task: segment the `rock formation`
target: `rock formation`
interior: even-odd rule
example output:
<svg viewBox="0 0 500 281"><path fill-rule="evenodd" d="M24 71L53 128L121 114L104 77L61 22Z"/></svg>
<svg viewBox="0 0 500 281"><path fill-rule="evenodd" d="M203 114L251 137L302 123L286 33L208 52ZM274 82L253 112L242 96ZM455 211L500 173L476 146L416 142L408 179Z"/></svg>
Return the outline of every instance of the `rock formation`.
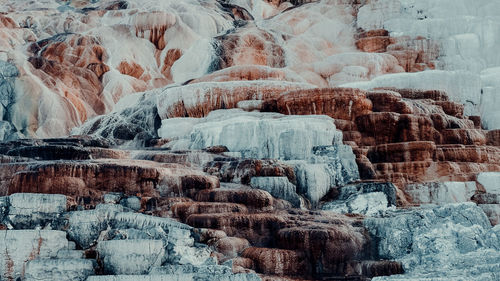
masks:
<svg viewBox="0 0 500 281"><path fill-rule="evenodd" d="M239 281L276 280L500 280L500 147L499 82L500 6L497 1L441 0L404 1L400 0L198 0L186 1L164 0L3 1L0 8L0 280L216 280Z"/></svg>

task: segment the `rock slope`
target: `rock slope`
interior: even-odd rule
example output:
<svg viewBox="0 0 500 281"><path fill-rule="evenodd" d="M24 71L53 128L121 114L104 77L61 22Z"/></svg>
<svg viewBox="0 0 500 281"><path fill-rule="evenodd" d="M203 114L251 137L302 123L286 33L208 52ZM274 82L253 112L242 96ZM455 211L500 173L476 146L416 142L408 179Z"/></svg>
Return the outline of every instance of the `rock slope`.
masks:
<svg viewBox="0 0 500 281"><path fill-rule="evenodd" d="M0 239L0 280L240 280L500 280L500 188L499 57L496 48L500 42L500 6L496 1L438 0L322 0L318 1L220 0L158 1L154 0L4 1L0 7L0 103Z"/></svg>

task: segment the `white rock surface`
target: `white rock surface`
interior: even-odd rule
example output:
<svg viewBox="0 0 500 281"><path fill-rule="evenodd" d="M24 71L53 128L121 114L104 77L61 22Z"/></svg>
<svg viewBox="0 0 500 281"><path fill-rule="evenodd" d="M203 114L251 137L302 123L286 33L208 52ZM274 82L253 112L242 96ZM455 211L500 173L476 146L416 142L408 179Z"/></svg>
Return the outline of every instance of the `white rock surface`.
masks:
<svg viewBox="0 0 500 281"><path fill-rule="evenodd" d="M500 129L500 110L498 110L500 107L500 67L484 69L481 73L481 78L483 87L482 92L481 100L480 111L482 118L482 124L485 128L490 129Z"/></svg>
<svg viewBox="0 0 500 281"><path fill-rule="evenodd" d="M92 260L86 259L38 259L27 262L25 272L25 281L51 281L55 280L66 281L85 281L89 275L94 275L94 266Z"/></svg>
<svg viewBox="0 0 500 281"><path fill-rule="evenodd" d="M294 207L299 208L304 206L303 200L296 192L296 187L294 184L290 183L287 177L252 177L249 185L253 188L261 189L269 192L273 197L286 200L290 202Z"/></svg>
<svg viewBox="0 0 500 281"><path fill-rule="evenodd" d="M376 280L411 280L442 280L460 278L471 280L495 280L498 276L498 266L500 262L500 227L492 228L484 212L473 203L449 204L441 207L417 208L386 213L383 217L365 218L364 225L378 242L378 250L380 258L396 259L402 262L406 272L404 276L384 277Z"/></svg>
<svg viewBox="0 0 500 281"><path fill-rule="evenodd" d="M483 210L488 217L492 225L496 225L500 224L500 204L479 204L478 206Z"/></svg>
<svg viewBox="0 0 500 281"><path fill-rule="evenodd" d="M102 241L98 243L97 250L99 254L99 258L102 262L105 272L116 275L125 274L139 275L149 273L152 267L161 265L166 259L166 253L163 241L159 240L112 240L108 241Z"/></svg>
<svg viewBox="0 0 500 281"><path fill-rule="evenodd" d="M498 194L500 194L500 172L487 172L485 173L480 173L477 177L477 182L483 186L487 193Z"/></svg>
<svg viewBox="0 0 500 281"><path fill-rule="evenodd" d="M30 215L34 213L61 213L66 211L66 196L62 195L50 194L24 193L17 193L9 196L10 205L9 212L10 215Z"/></svg>
<svg viewBox="0 0 500 281"><path fill-rule="evenodd" d="M414 73L406 73L390 74L379 76L370 81L349 83L340 86L345 87L360 88L365 90L374 88L385 87L408 88L426 90L440 90L444 91L449 95L451 100L465 104L465 115L479 115L479 106L481 102L481 80L478 74L464 71L453 71L433 70Z"/></svg>
<svg viewBox="0 0 500 281"><path fill-rule="evenodd" d="M0 230L0 278L7 280L14 280L21 276L28 261L38 258L49 258L56 257L58 251L67 247L68 243L65 232L52 230Z"/></svg>
<svg viewBox="0 0 500 281"><path fill-rule="evenodd" d="M371 1L360 8L357 21L357 26L366 30L384 28L391 32L391 36L422 36L433 40L439 44L440 55L436 63L437 69L449 71L463 71L464 74L448 76L432 71L427 74L420 74L427 79L416 79L410 75L390 76L375 83L379 85L394 82L394 86L400 85L403 81L412 79L416 88L431 86L436 86L435 80L445 80L443 86L450 87L448 92L455 100L466 104L466 114L481 114L483 125L490 129L499 129L500 125L498 116L499 96L498 77L500 77L497 69L500 64L500 54L497 49L500 39L500 20L497 15L500 11L500 3L496 1L480 0L476 1L460 0L426 0L418 1L396 0L378 0ZM430 77L439 74L440 78Z"/></svg>
<svg viewBox="0 0 500 281"><path fill-rule="evenodd" d="M190 134L190 149L201 149L213 146L223 145L233 152L241 152L243 157L256 158L268 158L288 160L295 159L308 159L312 154L313 147L341 142L342 134L335 127L331 118L326 116L287 116L275 113L246 112L238 109L231 110L218 110L212 112L200 122L194 126Z"/></svg>
<svg viewBox="0 0 500 281"><path fill-rule="evenodd" d="M86 281L210 281L214 280L227 281L259 281L262 279L256 274L243 274L225 275L203 274L170 274L166 275L128 275L106 276L90 276Z"/></svg>
<svg viewBox="0 0 500 281"><path fill-rule="evenodd" d="M363 183L347 185L339 188L339 193L336 199L330 202L326 202L322 207L323 210L339 213L354 213L363 214L369 216L374 216L389 210L394 210L396 206L396 187L391 183L375 183Z"/></svg>
<svg viewBox="0 0 500 281"><path fill-rule="evenodd" d="M367 216L372 216L378 214L387 210L388 201L384 193L380 192L372 192L374 193L361 194L343 203L337 202L330 203L323 206L322 209L328 211L345 214L346 213L352 213L363 214Z"/></svg>
<svg viewBox="0 0 500 281"><path fill-rule="evenodd" d="M334 145L332 146L318 146L313 149L313 153L307 161L291 161L285 162L294 166L297 182L297 189L298 193L303 195L310 200L313 205L316 205L322 197L326 195L333 187L342 186L359 179L359 173L352 148L346 145Z"/></svg>
<svg viewBox="0 0 500 281"><path fill-rule="evenodd" d="M470 201L472 197L477 190L476 182L431 182L429 183L410 184L405 187L405 192L411 197L413 202L417 204L428 204L432 203L435 204L458 203Z"/></svg>

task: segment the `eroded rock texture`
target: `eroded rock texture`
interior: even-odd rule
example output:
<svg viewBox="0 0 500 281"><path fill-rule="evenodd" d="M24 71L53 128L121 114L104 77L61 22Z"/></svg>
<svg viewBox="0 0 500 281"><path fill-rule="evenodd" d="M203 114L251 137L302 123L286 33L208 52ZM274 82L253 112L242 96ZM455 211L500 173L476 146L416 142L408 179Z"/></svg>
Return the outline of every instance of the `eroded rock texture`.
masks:
<svg viewBox="0 0 500 281"><path fill-rule="evenodd" d="M7 237L20 229L51 229L46 235L60 234L67 238L55 240L63 245L47 255L37 248L30 257L15 259L7 254L5 264L13 264L13 269L2 270L5 277L47 280L65 275L76 280L84 280L88 276L102 273L119 276L149 274L172 278L203 278L212 272L228 280L256 280L262 278L290 277L315 279L327 276L373 276L403 272L401 265L390 261L374 261L373 242L362 227L362 218L324 212L295 209L309 206L307 196L302 196L295 187L295 169L282 162L258 160L235 166L235 178L227 180L219 173L206 174L203 167L213 167L219 161L239 161L233 156L229 156L220 150L198 151L198 159L208 159L212 161L192 161L190 167L181 164L191 152L176 152L177 157L168 157L172 152L157 150L138 152L127 152L116 149L92 147L93 142L73 138L54 140L24 141L23 145L6 142L2 147L7 155L24 148L23 156L9 156L12 162L3 164L3 193L10 196L2 197L2 226ZM53 151L55 146L59 149L77 148L90 154L96 150L95 159L84 159L75 153L76 160L67 160L69 154L59 154L37 160L28 152ZM99 159L98 155L120 156L113 159ZM146 157L160 161L130 159L134 157L142 158ZM22 230L37 236L38 230ZM117 152L104 154L98 149ZM49 238L38 239L44 245ZM9 247L21 247L8 241ZM54 159L58 155L64 162ZM8 248L5 253L13 252Z"/></svg>
<svg viewBox="0 0 500 281"><path fill-rule="evenodd" d="M0 245L0 280L367 280L374 277L383 280L499 280L500 162L499 67L499 4L495 1L442 0L430 1L374 0L271 1L267 0L119 1L7 1L0 6L0 140L8 141L0 144Z"/></svg>

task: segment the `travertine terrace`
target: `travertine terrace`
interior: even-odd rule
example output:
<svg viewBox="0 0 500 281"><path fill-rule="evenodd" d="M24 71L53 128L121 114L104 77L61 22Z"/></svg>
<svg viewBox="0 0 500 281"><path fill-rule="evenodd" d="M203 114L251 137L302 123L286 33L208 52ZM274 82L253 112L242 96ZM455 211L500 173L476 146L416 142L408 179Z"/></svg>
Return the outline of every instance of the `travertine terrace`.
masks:
<svg viewBox="0 0 500 281"><path fill-rule="evenodd" d="M289 281L301 280L500 280L500 35L500 1L494 0L181 0L91 0L0 0L0 280L154 281L159 280Z"/></svg>

